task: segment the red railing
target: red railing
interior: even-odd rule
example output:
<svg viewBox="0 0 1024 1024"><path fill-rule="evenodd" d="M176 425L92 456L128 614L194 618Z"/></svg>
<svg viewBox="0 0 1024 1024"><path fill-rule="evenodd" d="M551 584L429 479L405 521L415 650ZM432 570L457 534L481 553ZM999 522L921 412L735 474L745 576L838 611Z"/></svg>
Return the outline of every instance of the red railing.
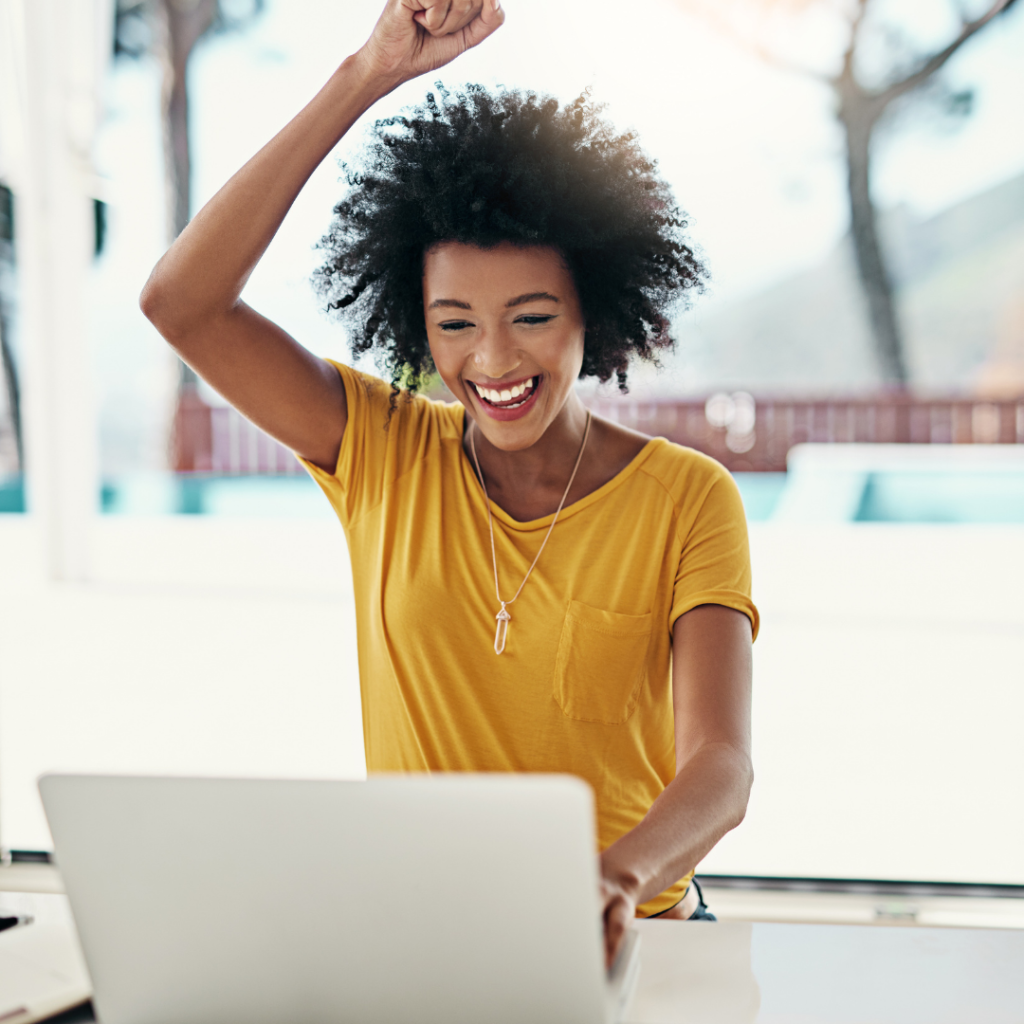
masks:
<svg viewBox="0 0 1024 1024"><path fill-rule="evenodd" d="M231 475L292 475L304 472L293 453L254 425L230 406L209 406L193 388L181 393L175 415L172 444L172 466L175 471Z"/></svg>
<svg viewBox="0 0 1024 1024"><path fill-rule="evenodd" d="M917 444L1024 443L1024 398L992 402L962 398L927 399L904 396L820 399L756 398L743 391L731 394L721 393L701 401L660 400L644 401L624 397L602 398L590 403L596 413L653 436L661 436L707 453L734 471L785 471L788 451L798 443L913 443Z"/></svg>
<svg viewBox="0 0 1024 1024"><path fill-rule="evenodd" d="M929 399L901 396L820 399L756 398L744 392L720 393L699 401L671 399L641 400L624 397L601 397L589 403L596 413L644 433L667 438L709 454L734 471L785 471L788 451L798 443L910 443L1005 444L1024 443L1024 396L1011 400L987 401L964 398ZM230 475L255 474L293 474L303 471L292 454L230 407L211 407L193 390L182 394L175 417L173 464L176 471Z"/></svg>

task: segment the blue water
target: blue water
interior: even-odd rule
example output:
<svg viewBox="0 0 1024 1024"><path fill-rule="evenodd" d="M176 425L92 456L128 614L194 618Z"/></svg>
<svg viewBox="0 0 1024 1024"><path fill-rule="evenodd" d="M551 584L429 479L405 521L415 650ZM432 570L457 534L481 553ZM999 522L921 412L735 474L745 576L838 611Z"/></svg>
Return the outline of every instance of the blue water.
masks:
<svg viewBox="0 0 1024 1024"><path fill-rule="evenodd" d="M104 514L171 514L303 518L331 518L334 513L317 485L307 475L283 476L222 477L195 475L151 474L107 480L101 489L101 507ZM906 470L869 472L852 522L947 523L1024 523L1024 471L961 471ZM771 521L788 482L786 473L736 473L735 478L750 522ZM25 512L25 493L20 477L0 478L0 514Z"/></svg>
<svg viewBox="0 0 1024 1024"><path fill-rule="evenodd" d="M140 474L139 475L107 480L101 486L100 509L104 515L159 515L168 514L303 518L333 517L334 513L319 487L306 474L291 476L244 476L224 477L193 475ZM20 478L0 478L0 513L20 513L26 510L25 490Z"/></svg>
<svg viewBox="0 0 1024 1024"><path fill-rule="evenodd" d="M102 496L102 511L107 514L151 514L172 513L192 515L210 515L297 518L330 518L335 514L319 487L304 473L292 476L253 476L155 475L151 477L131 477L105 483Z"/></svg>
<svg viewBox="0 0 1024 1024"><path fill-rule="evenodd" d="M961 473L919 470L912 472L873 472L868 477L854 521L865 522L1013 523L1024 523L1024 472L1002 472L975 470Z"/></svg>
<svg viewBox="0 0 1024 1024"><path fill-rule="evenodd" d="M25 501L24 490L21 478L12 476L0 477L0 513L21 513L25 511Z"/></svg>
<svg viewBox="0 0 1024 1024"><path fill-rule="evenodd" d="M741 472L732 474L739 488L748 521L765 521L771 518L783 492L787 481L787 473L769 473Z"/></svg>

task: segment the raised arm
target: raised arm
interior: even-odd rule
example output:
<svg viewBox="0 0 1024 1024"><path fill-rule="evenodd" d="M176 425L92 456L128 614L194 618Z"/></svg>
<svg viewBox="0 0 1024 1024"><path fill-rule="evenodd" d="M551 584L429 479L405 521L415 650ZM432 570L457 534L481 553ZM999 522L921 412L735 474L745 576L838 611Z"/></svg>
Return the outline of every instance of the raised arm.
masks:
<svg viewBox="0 0 1024 1024"><path fill-rule="evenodd" d="M403 82L444 65L491 34L505 19L498 0L389 0L370 38L358 52L346 59L312 101L225 184L188 225L153 270L139 300L143 311L177 352L196 372L253 422L299 454L330 472L334 470L347 418L345 394L336 370L301 346L288 333L240 300L241 291L309 176L365 110Z"/></svg>

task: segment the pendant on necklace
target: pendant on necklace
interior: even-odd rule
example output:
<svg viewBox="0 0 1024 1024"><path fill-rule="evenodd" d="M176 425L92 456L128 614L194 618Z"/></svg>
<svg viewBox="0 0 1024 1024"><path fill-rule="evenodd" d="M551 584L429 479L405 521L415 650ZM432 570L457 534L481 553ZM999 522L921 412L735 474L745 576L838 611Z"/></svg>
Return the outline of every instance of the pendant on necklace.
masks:
<svg viewBox="0 0 1024 1024"><path fill-rule="evenodd" d="M496 616L497 624L494 645L495 654L499 655L503 653L505 647L508 630L508 624L511 618L510 614L507 610L503 601L501 609Z"/></svg>

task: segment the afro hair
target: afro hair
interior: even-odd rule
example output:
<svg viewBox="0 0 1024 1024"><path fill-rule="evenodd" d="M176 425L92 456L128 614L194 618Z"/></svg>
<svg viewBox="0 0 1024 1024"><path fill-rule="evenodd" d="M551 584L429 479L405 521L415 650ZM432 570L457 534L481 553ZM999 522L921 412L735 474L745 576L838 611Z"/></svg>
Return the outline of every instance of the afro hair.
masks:
<svg viewBox="0 0 1024 1024"><path fill-rule="evenodd" d="M343 167L349 190L335 209L328 234L319 242L326 260L313 277L317 291L347 328L354 353L376 352L394 387L414 392L432 370L422 303L423 256L435 243L454 241L487 248L503 243L550 246L560 253L575 281L586 325L581 377L613 378L625 391L630 358L656 360L659 351L672 347L667 313L703 287L707 272L685 236L686 218L632 134L617 134L585 95L563 107L554 98L504 88L492 94L479 85L452 94L439 83L422 106L374 123L368 148L358 164Z"/></svg>

